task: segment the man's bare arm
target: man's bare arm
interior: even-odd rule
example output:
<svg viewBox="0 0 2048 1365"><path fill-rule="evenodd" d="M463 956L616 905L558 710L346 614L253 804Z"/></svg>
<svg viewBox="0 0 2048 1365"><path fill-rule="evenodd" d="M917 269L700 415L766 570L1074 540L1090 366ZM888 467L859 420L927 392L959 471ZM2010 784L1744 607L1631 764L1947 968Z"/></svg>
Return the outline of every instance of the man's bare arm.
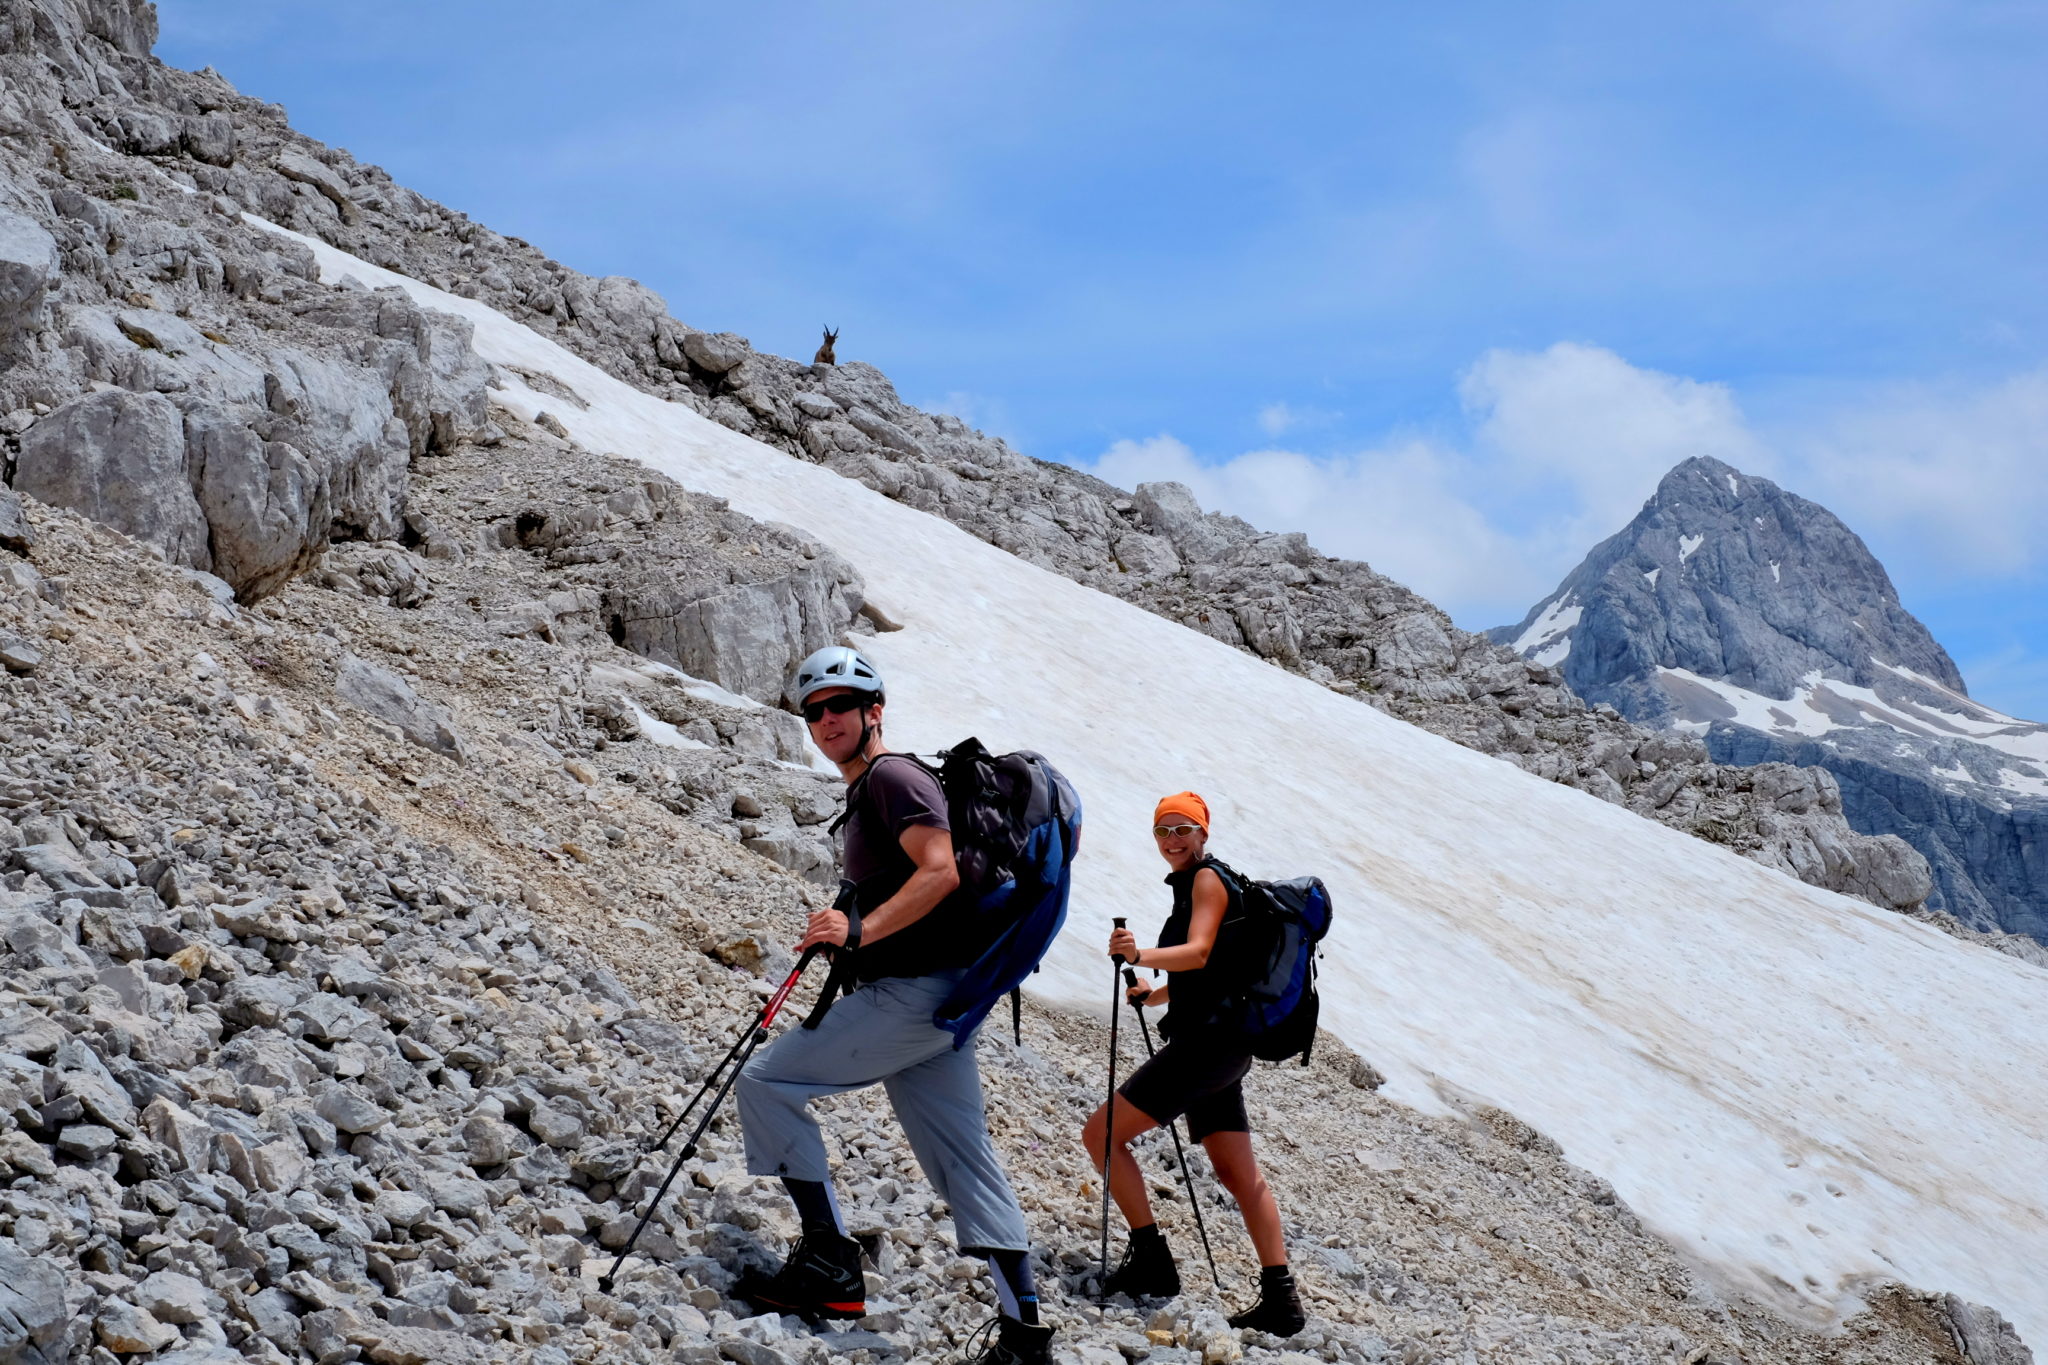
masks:
<svg viewBox="0 0 2048 1365"><path fill-rule="evenodd" d="M949 831L930 826L914 824L903 831L898 841L916 865L912 875L895 895L862 917L862 945L870 944L912 925L924 917L960 885ZM848 918L836 909L814 912L798 950L822 943L839 947L847 941Z"/></svg>

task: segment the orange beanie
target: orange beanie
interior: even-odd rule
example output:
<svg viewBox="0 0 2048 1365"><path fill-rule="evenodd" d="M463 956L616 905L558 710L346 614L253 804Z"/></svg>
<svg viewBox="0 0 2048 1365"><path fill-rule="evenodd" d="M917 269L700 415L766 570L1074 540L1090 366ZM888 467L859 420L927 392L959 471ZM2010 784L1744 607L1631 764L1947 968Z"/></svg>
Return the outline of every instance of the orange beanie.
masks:
<svg viewBox="0 0 2048 1365"><path fill-rule="evenodd" d="M1208 806L1202 797L1190 791L1184 791L1162 798L1156 805L1153 824L1157 825L1166 823L1165 818L1169 814L1178 815L1199 825L1207 833L1210 827L1210 815Z"/></svg>

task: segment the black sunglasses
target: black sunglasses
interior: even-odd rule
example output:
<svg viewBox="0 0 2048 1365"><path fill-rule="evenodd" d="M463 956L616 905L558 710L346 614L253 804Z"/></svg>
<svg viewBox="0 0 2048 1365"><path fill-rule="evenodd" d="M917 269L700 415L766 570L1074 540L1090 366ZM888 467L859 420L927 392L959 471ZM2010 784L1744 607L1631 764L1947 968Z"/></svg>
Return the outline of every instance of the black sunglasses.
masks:
<svg viewBox="0 0 2048 1365"><path fill-rule="evenodd" d="M872 699L861 693L846 693L826 699L807 703L800 710L806 723L817 723L826 713L841 714L860 709L872 703Z"/></svg>

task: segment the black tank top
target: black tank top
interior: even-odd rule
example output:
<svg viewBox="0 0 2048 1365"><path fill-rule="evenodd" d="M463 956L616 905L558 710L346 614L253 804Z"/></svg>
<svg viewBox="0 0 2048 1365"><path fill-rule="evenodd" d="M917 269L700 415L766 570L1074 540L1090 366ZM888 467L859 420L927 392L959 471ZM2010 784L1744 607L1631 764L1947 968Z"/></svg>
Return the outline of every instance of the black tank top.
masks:
<svg viewBox="0 0 2048 1365"><path fill-rule="evenodd" d="M1174 1038L1185 1039L1214 1024L1218 1006L1225 996L1225 974L1215 961L1213 944L1211 962L1203 968L1167 973L1169 996L1167 1020L1162 1022L1162 1037L1170 1031ZM1228 898L1223 918L1228 919L1239 909L1239 891L1233 879L1215 859L1206 857L1194 867L1171 873L1164 880L1173 892L1173 909L1161 930L1156 946L1164 949L1188 943L1192 917L1192 884L1203 868L1214 870L1223 884Z"/></svg>

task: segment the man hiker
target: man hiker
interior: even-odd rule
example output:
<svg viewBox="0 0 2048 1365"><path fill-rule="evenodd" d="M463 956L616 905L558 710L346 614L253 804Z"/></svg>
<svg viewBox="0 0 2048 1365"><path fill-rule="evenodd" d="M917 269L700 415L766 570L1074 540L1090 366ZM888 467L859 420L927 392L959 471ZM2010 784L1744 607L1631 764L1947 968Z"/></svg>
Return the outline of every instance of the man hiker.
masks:
<svg viewBox="0 0 2048 1365"><path fill-rule="evenodd" d="M985 1365L1049 1363L1052 1328L1041 1325L1023 1216L988 1134L975 1051L933 1020L975 954L949 916L948 898L959 884L944 793L932 772L907 755L891 755L883 742L884 687L876 667L857 650L841 646L822 649L802 662L793 689L814 745L839 768L850 789L842 846L843 892L837 907L812 913L798 951L820 944L842 956L835 978L849 971L855 986L820 1022L780 1036L744 1067L736 1086L749 1174L781 1177L801 1218L802 1236L778 1271L746 1277L734 1292L759 1306L824 1318L859 1318L865 1311L859 1245L848 1236L830 1180L826 1148L807 1104L814 1098L882 1084L925 1176L952 1211L960 1250L989 1260L1001 1309L997 1340L972 1361Z"/></svg>

